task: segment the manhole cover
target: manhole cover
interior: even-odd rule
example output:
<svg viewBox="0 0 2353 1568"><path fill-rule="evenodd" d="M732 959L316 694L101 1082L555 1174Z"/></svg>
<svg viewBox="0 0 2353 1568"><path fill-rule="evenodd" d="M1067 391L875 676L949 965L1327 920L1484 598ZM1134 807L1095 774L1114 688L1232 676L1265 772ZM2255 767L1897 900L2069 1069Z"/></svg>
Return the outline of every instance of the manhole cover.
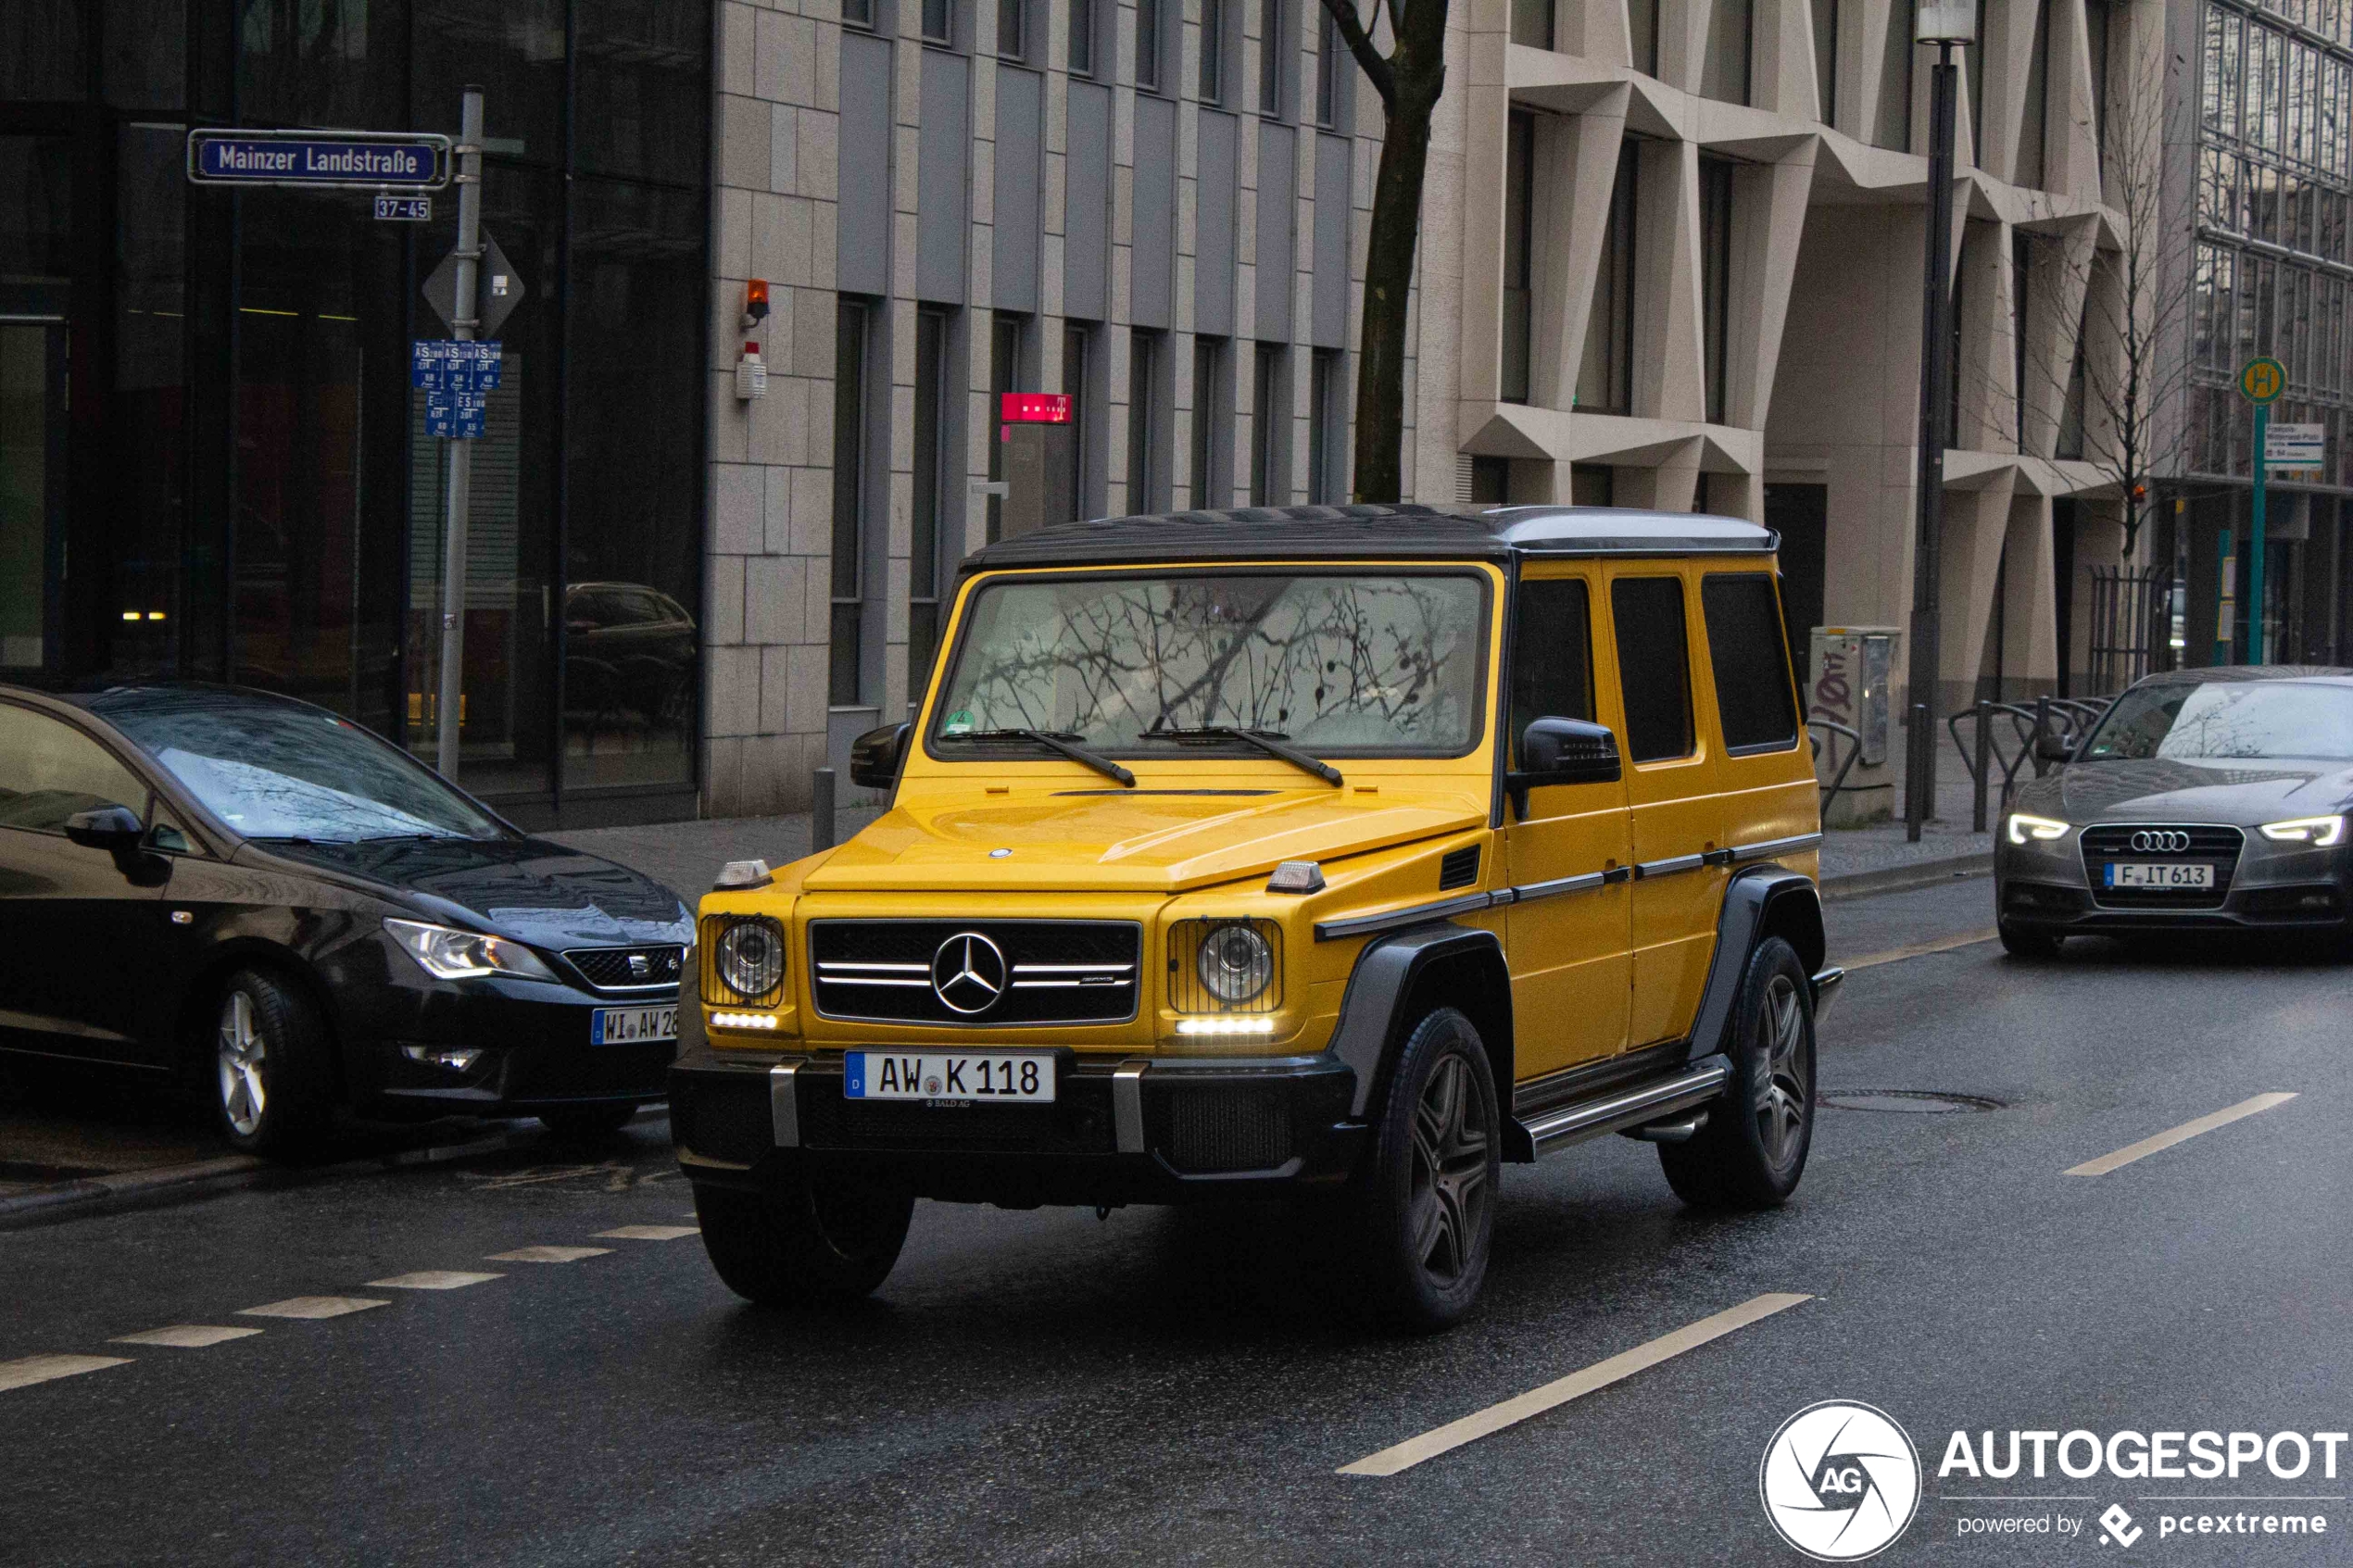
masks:
<svg viewBox="0 0 2353 1568"><path fill-rule="evenodd" d="M1846 1091L1823 1091L1817 1103L1835 1109L1924 1115L1991 1111L2004 1108L2004 1102L1985 1097L1954 1093L1901 1089L1866 1089Z"/></svg>

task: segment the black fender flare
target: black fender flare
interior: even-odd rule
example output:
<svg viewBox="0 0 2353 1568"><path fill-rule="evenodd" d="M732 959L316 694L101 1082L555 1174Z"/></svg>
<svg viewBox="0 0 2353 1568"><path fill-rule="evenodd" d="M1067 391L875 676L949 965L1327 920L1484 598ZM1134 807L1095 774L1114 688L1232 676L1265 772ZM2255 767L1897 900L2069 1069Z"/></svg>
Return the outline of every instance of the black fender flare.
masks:
<svg viewBox="0 0 2353 1568"><path fill-rule="evenodd" d="M1483 969L1491 965L1494 993L1488 1010L1502 1010L1502 1037L1485 1040L1507 1110L1512 1071L1509 972L1501 941L1494 932L1446 922L1433 922L1375 938L1360 953L1349 980L1327 1051L1351 1068L1356 1078L1350 1116L1360 1121L1366 1116L1377 1086L1383 1082L1409 1022L1403 1010L1420 976L1438 962L1466 959Z"/></svg>
<svg viewBox="0 0 2353 1568"><path fill-rule="evenodd" d="M1796 938L1793 943L1810 974L1820 967L1825 950L1818 889L1811 877L1778 865L1765 864L1738 871L1729 882L1719 916L1716 947L1690 1040L1690 1056L1693 1060L1723 1050L1749 957L1765 932L1788 925Z"/></svg>

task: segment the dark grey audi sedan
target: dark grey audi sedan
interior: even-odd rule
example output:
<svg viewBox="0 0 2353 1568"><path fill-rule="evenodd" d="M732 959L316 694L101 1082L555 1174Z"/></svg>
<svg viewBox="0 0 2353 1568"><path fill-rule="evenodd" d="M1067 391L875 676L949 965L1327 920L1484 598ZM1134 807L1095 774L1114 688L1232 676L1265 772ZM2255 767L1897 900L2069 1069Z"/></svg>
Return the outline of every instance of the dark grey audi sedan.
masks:
<svg viewBox="0 0 2353 1568"><path fill-rule="evenodd" d="M2053 772L2020 788L1995 837L1995 893L1999 937L2012 954L2050 957L2070 934L2129 935L2185 929L2344 928L2353 884L2353 845L2347 844L2347 814L2353 811L2353 671L2313 667L2224 667L2154 675L2127 689Z"/></svg>
<svg viewBox="0 0 2353 1568"><path fill-rule="evenodd" d="M395 746L328 710L259 691L160 684L60 698L0 685L0 1048L176 1076L211 1103L229 1142L249 1151L285 1152L314 1142L337 1105L396 1116L534 1114L561 1133L590 1134L617 1128L641 1102L661 1098L675 1047L678 987L694 927L675 894L637 872L523 834Z"/></svg>

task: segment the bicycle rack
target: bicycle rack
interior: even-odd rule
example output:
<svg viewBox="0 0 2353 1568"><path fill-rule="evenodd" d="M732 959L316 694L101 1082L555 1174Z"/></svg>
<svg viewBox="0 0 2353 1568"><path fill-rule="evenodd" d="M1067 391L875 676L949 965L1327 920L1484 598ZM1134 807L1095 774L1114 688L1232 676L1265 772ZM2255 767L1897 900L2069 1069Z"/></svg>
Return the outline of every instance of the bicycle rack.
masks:
<svg viewBox="0 0 2353 1568"><path fill-rule="evenodd" d="M2019 769L2032 762L2034 778L2045 777L2049 765L2037 755L2038 742L2046 734L2062 737L2073 747L2107 710L2114 699L2040 697L2032 705L1984 701L1949 715L1946 727L1971 776L1973 788L1972 832L1988 831L1987 797L1989 779L1996 764L2001 771L2000 810L2007 812L2014 794ZM1997 720L2007 720L2015 752L2004 751ZM1963 743L1959 726L1964 719L1973 721L1973 746Z"/></svg>
<svg viewBox="0 0 2353 1568"><path fill-rule="evenodd" d="M1844 737L1846 743L1845 760L1838 765L1831 783L1822 786L1818 809L1826 810L1831 799L1845 787L1845 780L1860 757L1860 735L1855 729L1825 718L1812 717L1806 720L1808 732L1818 729L1830 732L1833 737ZM1830 755L1835 759L1837 751L1834 738L1830 748Z"/></svg>

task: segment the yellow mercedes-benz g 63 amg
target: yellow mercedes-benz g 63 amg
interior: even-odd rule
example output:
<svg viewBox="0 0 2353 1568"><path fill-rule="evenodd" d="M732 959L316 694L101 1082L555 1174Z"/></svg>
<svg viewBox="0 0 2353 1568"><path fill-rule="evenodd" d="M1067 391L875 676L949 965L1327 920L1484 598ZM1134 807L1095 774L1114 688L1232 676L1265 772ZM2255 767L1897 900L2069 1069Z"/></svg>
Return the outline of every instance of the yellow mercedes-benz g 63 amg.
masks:
<svg viewBox="0 0 2353 1568"><path fill-rule="evenodd" d="M1656 1142L1669 1185L1692 1204L1771 1206L1798 1184L1813 1127L1815 1021L1833 987L1815 883L1818 789L1794 692L1769 531L1738 520L1611 509L1353 506L1139 516L1048 529L985 548L964 563L943 652L912 721L861 737L852 778L890 797L888 812L842 846L776 869L738 862L703 902L670 1101L677 1152L721 1278L755 1302L863 1296L893 1268L916 1199L1095 1206L1319 1193L1358 1233L1347 1252L1397 1320L1439 1327L1469 1309L1486 1270L1500 1165L1612 1131Z"/></svg>

